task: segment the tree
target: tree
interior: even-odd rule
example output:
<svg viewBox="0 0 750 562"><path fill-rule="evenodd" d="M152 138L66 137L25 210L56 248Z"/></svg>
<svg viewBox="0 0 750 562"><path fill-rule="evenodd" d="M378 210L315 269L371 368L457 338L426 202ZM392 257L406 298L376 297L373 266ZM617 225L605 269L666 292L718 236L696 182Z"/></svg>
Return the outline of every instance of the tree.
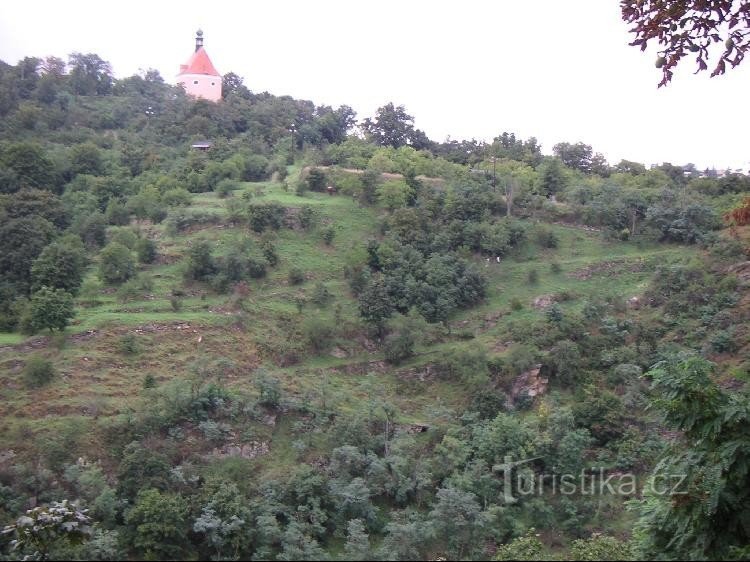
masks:
<svg viewBox="0 0 750 562"><path fill-rule="evenodd" d="M347 536L344 551L346 560L357 561L367 561L373 559L373 554L370 547L369 536L366 531L366 527L361 519L350 519L347 524Z"/></svg>
<svg viewBox="0 0 750 562"><path fill-rule="evenodd" d="M662 47L655 65L663 72L659 87L667 85L673 77L673 70L684 57L695 54L697 67L696 73L707 70L709 57L718 50L719 59L710 76L725 74L728 63L733 68L741 63L750 46L750 0L719 0L711 2L692 0L681 2L672 2L652 0L621 0L622 19L633 26L629 31L636 37L630 45L640 47L643 52L653 40Z"/></svg>
<svg viewBox="0 0 750 562"><path fill-rule="evenodd" d="M0 226L0 278L16 285L20 291L26 292L31 282L31 268L33 263L53 238L55 230L50 222L37 216L20 218L4 221Z"/></svg>
<svg viewBox="0 0 750 562"><path fill-rule="evenodd" d="M500 561L511 561L515 560L524 561L535 561L548 559L543 552L544 546L533 529L529 529L525 535L517 538L508 543L500 545L497 549L496 553L495 560Z"/></svg>
<svg viewBox="0 0 750 562"><path fill-rule="evenodd" d="M245 99L250 99L251 93L243 83L243 78L233 72L228 72L222 76L222 98L225 99L231 95L237 95Z"/></svg>
<svg viewBox="0 0 750 562"><path fill-rule="evenodd" d="M189 504L181 495L172 493L163 493L155 489L150 488L140 491L133 506L125 515L125 523L129 527L128 533L132 539L132 544L138 556L148 559L181 559L188 543L187 539Z"/></svg>
<svg viewBox="0 0 750 562"><path fill-rule="evenodd" d="M712 380L716 365L698 356L682 354L656 364L646 375L652 379L653 407L662 413L667 426L684 437L672 445L651 476L642 500L634 502L633 507L641 514L635 530L637 555L655 559L728 559L734 548L743 548L750 543L750 531L746 523L750 517L750 488L747 484L750 478L750 397L746 390L725 392Z"/></svg>
<svg viewBox="0 0 750 562"><path fill-rule="evenodd" d="M554 195L563 190L566 184L566 179L564 171L559 159L555 158L547 158L545 162L542 164L538 180L538 190L540 194L549 197Z"/></svg>
<svg viewBox="0 0 750 562"><path fill-rule="evenodd" d="M80 174L101 175L103 171L103 164L101 154L97 146L90 142L78 144L73 147L71 153L71 171L75 174Z"/></svg>
<svg viewBox="0 0 750 562"><path fill-rule="evenodd" d="M213 559L222 560L228 556L232 559L238 559L248 550L252 538L250 525L252 515L246 504L246 500L234 482L215 478L207 481L203 491L204 501L201 514L195 521L193 525L193 530L204 535L210 547L213 551Z"/></svg>
<svg viewBox="0 0 750 562"><path fill-rule="evenodd" d="M37 290L43 286L62 289L72 294L76 295L81 284L87 263L86 251L81 240L77 235L66 235L47 246L33 263L31 270L32 290Z"/></svg>
<svg viewBox="0 0 750 562"><path fill-rule="evenodd" d="M153 240L147 237L143 237L136 242L135 249L137 256L139 262L143 264L150 264L155 261L157 253L157 245Z"/></svg>
<svg viewBox="0 0 750 562"><path fill-rule="evenodd" d="M53 289L43 286L31 296L29 307L29 315L24 330L33 333L46 329L51 332L56 329L60 331L64 330L74 315L74 300L71 294L62 289Z"/></svg>
<svg viewBox="0 0 750 562"><path fill-rule="evenodd" d="M581 142L573 144L565 142L556 144L553 148L553 152L562 162L567 167L578 170L585 173L591 173L593 152L592 147Z"/></svg>
<svg viewBox="0 0 750 562"><path fill-rule="evenodd" d="M458 559L469 557L475 552L484 534L485 528L488 522L477 501L475 494L452 488L442 488L437 491L435 504L429 515L429 519L435 529L437 536L442 537L447 543L451 557Z"/></svg>
<svg viewBox="0 0 750 562"><path fill-rule="evenodd" d="M97 55L92 53L84 54L75 52L70 55L68 63L70 70L70 83L74 93L78 95L85 95L89 96L110 94L112 90L113 82L112 70L110 64L102 59Z"/></svg>
<svg viewBox="0 0 750 562"><path fill-rule="evenodd" d="M0 160L7 167L15 172L21 187L26 187L56 190L56 178L52 162L48 159L39 145L31 142L20 142L9 145L2 153Z"/></svg>
<svg viewBox="0 0 750 562"><path fill-rule="evenodd" d="M3 530L3 534L12 534L16 537L11 541L13 549L22 552L28 552L31 559L48 560L51 548L62 543L70 545L77 545L89 539L93 533L92 522L86 510L80 510L66 500L60 502L54 502L49 506L40 506L27 511L26 515L19 517L14 525L6 526Z"/></svg>
<svg viewBox="0 0 750 562"><path fill-rule="evenodd" d="M359 308L360 314L365 321L376 329L379 335L382 336L386 320L390 317L393 311L388 293L382 278L377 278L366 287L359 297Z"/></svg>
<svg viewBox="0 0 750 562"><path fill-rule="evenodd" d="M120 498L127 499L134 498L139 490L148 488L162 490L166 489L170 480L170 474L171 466L165 457L151 450L137 442L132 442L125 447L122 456L117 475L118 479L117 491Z"/></svg>
<svg viewBox="0 0 750 562"><path fill-rule="evenodd" d="M581 561L621 561L634 559L629 545L609 536L594 533L589 539L578 539L574 541L571 547L571 559Z"/></svg>
<svg viewBox="0 0 750 562"><path fill-rule="evenodd" d="M111 284L117 284L125 282L135 274L135 262L131 250L117 242L111 242L102 251L100 255L99 272L99 276L102 281Z"/></svg>
<svg viewBox="0 0 750 562"><path fill-rule="evenodd" d="M381 146L388 146L396 148L410 144L416 148L424 148L429 141L423 132L415 129L413 123L413 117L407 113L404 105L396 106L391 102L377 109L374 119L366 118L362 123L361 127L364 132L372 141Z"/></svg>

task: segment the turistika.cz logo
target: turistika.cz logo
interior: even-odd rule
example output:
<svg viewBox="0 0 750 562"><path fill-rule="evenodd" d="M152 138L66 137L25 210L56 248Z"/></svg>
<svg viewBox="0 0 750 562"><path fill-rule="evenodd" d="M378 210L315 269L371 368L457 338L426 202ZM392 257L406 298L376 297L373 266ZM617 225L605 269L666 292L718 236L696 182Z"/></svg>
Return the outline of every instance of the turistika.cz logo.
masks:
<svg viewBox="0 0 750 562"><path fill-rule="evenodd" d="M503 463L493 466L493 473L503 474L503 499L505 504L513 504L519 501L519 497L549 495L607 495L634 496L639 492L637 476L631 473L612 472L601 466L582 470L578 473L559 473L554 471L550 474L538 474L529 465L541 457L513 461L512 456L505 456ZM643 492L658 495L686 495L683 485L686 478L685 473L648 478Z"/></svg>

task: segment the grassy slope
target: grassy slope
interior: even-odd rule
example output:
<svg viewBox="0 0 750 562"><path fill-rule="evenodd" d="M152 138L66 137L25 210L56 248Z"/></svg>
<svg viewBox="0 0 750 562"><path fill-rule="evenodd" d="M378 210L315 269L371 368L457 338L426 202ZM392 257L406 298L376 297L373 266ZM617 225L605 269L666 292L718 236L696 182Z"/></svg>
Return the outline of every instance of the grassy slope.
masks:
<svg viewBox="0 0 750 562"><path fill-rule="evenodd" d="M75 323L68 331L68 340L34 337L21 344L17 335L0 334L0 448L12 448L22 453L28 434L52 432L60 423L83 428L129 410L143 396L142 381L145 374L152 373L160 384L188 375L191 363L204 357L230 359L234 366L226 372L225 383L253 392L254 370L260 365L280 378L287 395L298 398L326 394L344 411L360 411L371 396L383 397L396 405L402 423L433 420L445 408L458 408L469 399L461 385L435 381L421 382L413 376L431 357L419 356L397 370L385 368L378 353L368 352L359 342L346 339L347 325L354 326L358 310L342 276L348 253L361 252L367 239L376 235L377 216L373 209L363 208L349 197L310 194L303 198L283 191L279 184L247 184L255 200L276 201L290 208L308 204L318 210L321 224L334 224L337 233L332 247L324 246L319 229L307 233L286 229L278 231L276 243L281 262L264 280L252 282L242 318L245 329L239 327L230 296L218 295L201 286L190 287L179 313L172 310L169 300L170 289L183 283L178 259L190 242L200 237L211 239L217 252L221 254L236 236L249 233L242 228L209 227L170 239L160 225L149 229L159 238L159 252L171 258L145 269L154 277L154 290L146 299L122 304L110 294L100 295L101 305L79 309ZM656 264L682 259L694 251L681 247L604 241L599 233L550 224L560 240L558 249L541 251L530 245L520 256L497 263L477 260L490 279L489 297L483 305L460 313L451 321L454 328L470 333L489 349L501 352L506 323L542 313L530 305L536 296L567 291L573 297L561 306L579 308L587 295L628 297L641 293ZM308 355L291 367L279 367L262 351L290 336L283 319L295 324L314 314L332 317L337 303L344 332L336 343L348 353L346 357ZM255 428L260 436L271 439L271 453L250 463L254 473L277 473L296 463L291 420L283 419L273 428ZM36 350L55 360L60 376L49 387L29 391L20 380L20 368L29 353ZM325 281L336 299L323 310L308 304L299 315L293 298L302 294L309 296L316 281ZM583 281L572 274L587 267L616 260L624 263L613 272L598 273ZM224 203L211 193L194 197L194 208L224 214ZM100 445L86 432L79 429L78 448L95 459ZM134 334L141 352L134 356L123 355L118 345L125 333ZM309 279L301 286L290 286L286 280L290 267L303 267ZM219 462L217 470L240 470L237 458ZM428 352L462 344L455 339L419 350ZM536 269L540 280L534 286L527 282L529 270ZM525 304L521 310L511 311L510 303L515 298ZM549 269L553 260L563 268L558 274Z"/></svg>

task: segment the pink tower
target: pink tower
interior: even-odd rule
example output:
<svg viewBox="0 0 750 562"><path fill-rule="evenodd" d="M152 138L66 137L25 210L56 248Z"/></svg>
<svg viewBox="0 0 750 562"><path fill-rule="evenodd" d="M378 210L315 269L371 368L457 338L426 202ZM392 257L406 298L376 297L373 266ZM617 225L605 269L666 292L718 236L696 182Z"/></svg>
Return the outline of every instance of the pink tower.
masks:
<svg viewBox="0 0 750 562"><path fill-rule="evenodd" d="M222 78L213 65L203 46L203 31L197 30L195 50L186 64L180 65L180 72L177 77L177 83L183 86L188 95L216 102L221 99L222 87Z"/></svg>

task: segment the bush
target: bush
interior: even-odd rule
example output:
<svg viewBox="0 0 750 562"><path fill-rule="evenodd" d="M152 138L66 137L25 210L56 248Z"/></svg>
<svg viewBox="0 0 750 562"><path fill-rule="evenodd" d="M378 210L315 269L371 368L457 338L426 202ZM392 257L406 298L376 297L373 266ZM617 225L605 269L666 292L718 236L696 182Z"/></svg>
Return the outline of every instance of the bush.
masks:
<svg viewBox="0 0 750 562"><path fill-rule="evenodd" d="M251 155L245 158L244 167L242 178L245 181L260 181L264 180L268 177L269 165L268 159L261 155Z"/></svg>
<svg viewBox="0 0 750 562"><path fill-rule="evenodd" d="M174 188L165 192L162 196L162 204L169 207L178 207L190 205L192 198L191 194L186 189L180 188Z"/></svg>
<svg viewBox="0 0 750 562"><path fill-rule="evenodd" d="M28 360L22 371L22 375L27 386L32 387L40 387L49 383L55 377L55 371L51 362L38 355L32 355Z"/></svg>
<svg viewBox="0 0 750 562"><path fill-rule="evenodd" d="M316 353L320 353L329 348L332 343L335 333L334 327L329 322L317 317L310 317L303 323L303 333L307 342Z"/></svg>
<svg viewBox="0 0 750 562"><path fill-rule="evenodd" d="M306 230L310 229L314 224L316 220L317 214L315 210L309 205L305 205L301 207L298 215L298 219L302 228Z"/></svg>
<svg viewBox="0 0 750 562"><path fill-rule="evenodd" d="M528 283L532 285L536 285L539 281L539 277L538 273L536 269L532 269L528 272L527 279Z"/></svg>
<svg viewBox="0 0 750 562"><path fill-rule="evenodd" d="M215 190L216 194L221 198L225 198L231 196L235 190L239 189L241 185L237 181L227 178L226 178L217 183Z"/></svg>
<svg viewBox="0 0 750 562"><path fill-rule="evenodd" d="M153 374L149 373L144 376L142 385L144 389L149 389L158 387L157 386L157 382Z"/></svg>
<svg viewBox="0 0 750 562"><path fill-rule="evenodd" d="M311 168L305 180L306 188L312 191L320 192L325 191L327 182L327 177L324 171L318 168Z"/></svg>
<svg viewBox="0 0 750 562"><path fill-rule="evenodd" d="M120 339L118 345L120 352L126 355L134 355L139 352L140 348L135 336L132 334L124 334Z"/></svg>
<svg viewBox="0 0 750 562"><path fill-rule="evenodd" d="M135 271L135 262L131 252L128 248L121 244L116 242L112 242L103 249L100 256L99 273L99 277L105 282L111 284L116 284L124 282L134 275Z"/></svg>
<svg viewBox="0 0 750 562"><path fill-rule="evenodd" d="M304 271L300 268L296 267L292 267L289 271L288 276L288 280L291 285L297 285L302 284L305 280L305 275Z"/></svg>
<svg viewBox="0 0 750 562"><path fill-rule="evenodd" d="M330 292L325 284L319 281L315 286L313 290L313 294L311 299L313 303L321 307L325 307L328 303L332 296Z"/></svg>
<svg viewBox="0 0 750 562"><path fill-rule="evenodd" d="M186 274L187 278L192 280L205 281L215 274L217 269L215 261L212 254L212 246L210 242L206 240L198 240L188 251Z"/></svg>
<svg viewBox="0 0 750 562"><path fill-rule="evenodd" d="M523 304L522 302L519 298L515 297L510 300L510 306L511 310L515 311L519 311L523 309Z"/></svg>
<svg viewBox="0 0 750 562"><path fill-rule="evenodd" d="M131 250L134 248L139 238L138 235L134 229L127 227L113 227L109 229L109 243L117 243L122 245Z"/></svg>
<svg viewBox="0 0 750 562"><path fill-rule="evenodd" d="M117 292L117 297L120 302L125 302L142 299L145 295L153 290L153 280L150 276L144 275L139 275L138 277L131 279L120 286Z"/></svg>
<svg viewBox="0 0 750 562"><path fill-rule="evenodd" d="M326 245L331 245L335 236L335 229L333 225L329 225L323 229L322 236L323 240Z"/></svg>
<svg viewBox="0 0 750 562"><path fill-rule="evenodd" d="M540 246L544 248L553 249L559 247L559 239L557 235L552 231L548 229L544 228L540 228L537 233L537 241Z"/></svg>
<svg viewBox="0 0 750 562"><path fill-rule="evenodd" d="M156 258L156 243L149 238L140 238L135 246L135 250L138 261L142 264L150 264L154 262Z"/></svg>
<svg viewBox="0 0 750 562"><path fill-rule="evenodd" d="M42 287L33 294L19 321L22 331L31 334L47 329L51 331L56 329L62 332L74 314L74 300L71 294L61 289L51 289L47 287Z"/></svg>
<svg viewBox="0 0 750 562"><path fill-rule="evenodd" d="M562 269L561 265L560 264L556 262L552 262L550 265L550 270L553 274L557 274L561 273Z"/></svg>
<svg viewBox="0 0 750 562"><path fill-rule="evenodd" d="M385 339L383 348L386 361L392 364L397 365L414 355L415 338L411 330L405 327L388 335Z"/></svg>
<svg viewBox="0 0 750 562"><path fill-rule="evenodd" d="M721 330L716 332L710 336L709 341L712 350L716 353L723 353L736 351L737 347L734 340L734 331L730 328L725 330Z"/></svg>
<svg viewBox="0 0 750 562"><path fill-rule="evenodd" d="M253 231L260 233L269 228L276 230L281 229L285 215L285 211L284 207L277 203L256 203L248 206L247 211L249 224Z"/></svg>
<svg viewBox="0 0 750 562"><path fill-rule="evenodd" d="M170 305L173 312L179 312L182 308L182 301L180 297L176 295L171 295L169 301L170 299Z"/></svg>
<svg viewBox="0 0 750 562"><path fill-rule="evenodd" d="M130 221L130 214L125 204L117 199L111 199L108 204L105 213L105 219L108 224L121 226L128 225Z"/></svg>

